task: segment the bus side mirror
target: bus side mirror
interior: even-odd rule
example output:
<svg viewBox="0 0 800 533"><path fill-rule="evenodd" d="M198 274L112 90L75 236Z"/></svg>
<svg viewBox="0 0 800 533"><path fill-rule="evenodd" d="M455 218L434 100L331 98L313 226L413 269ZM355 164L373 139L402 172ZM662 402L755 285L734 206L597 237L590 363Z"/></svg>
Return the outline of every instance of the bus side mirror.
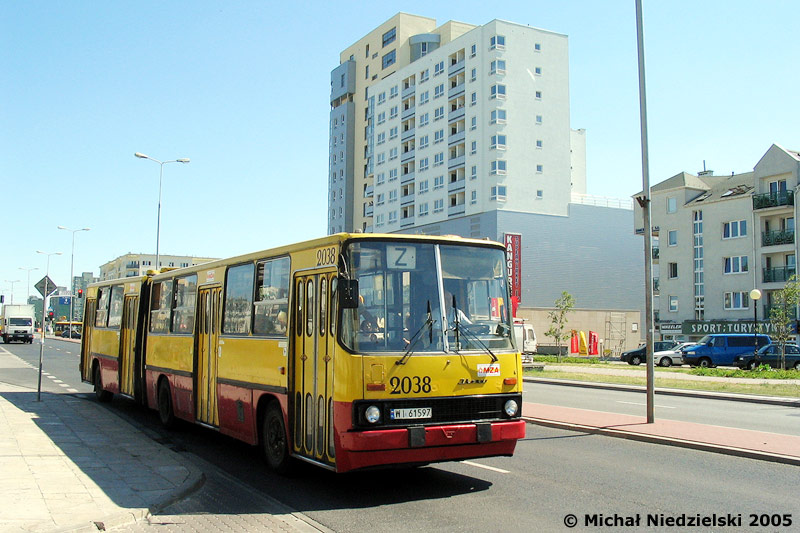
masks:
<svg viewBox="0 0 800 533"><path fill-rule="evenodd" d="M354 309L358 308L359 301L358 296L359 291L358 288L358 280L344 279L340 278L337 288L339 295L339 306L343 309Z"/></svg>

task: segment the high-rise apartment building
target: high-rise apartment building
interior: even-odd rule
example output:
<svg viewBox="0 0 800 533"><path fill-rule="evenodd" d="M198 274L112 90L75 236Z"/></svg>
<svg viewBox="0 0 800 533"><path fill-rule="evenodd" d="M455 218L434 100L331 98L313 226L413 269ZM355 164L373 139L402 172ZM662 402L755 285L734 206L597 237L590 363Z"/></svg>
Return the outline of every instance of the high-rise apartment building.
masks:
<svg viewBox="0 0 800 533"><path fill-rule="evenodd" d="M586 197L586 131L570 126L568 36L498 19L481 26L451 21L437 27L435 20L401 13L385 22L341 53L339 65L331 72L331 95L327 232L351 231L451 234L502 241L510 234L521 236L519 294L523 308L550 307L565 289L574 295L582 308L632 311L643 308L643 283L630 287L630 281L643 278L641 242L631 235L632 202Z"/></svg>
<svg viewBox="0 0 800 533"><path fill-rule="evenodd" d="M156 270L155 261L155 254L140 254L128 253L104 264L100 266L100 272L99 279L102 281L143 275L152 270ZM159 257L160 268L183 268L215 260L217 258L204 258L188 256L174 256L161 254Z"/></svg>

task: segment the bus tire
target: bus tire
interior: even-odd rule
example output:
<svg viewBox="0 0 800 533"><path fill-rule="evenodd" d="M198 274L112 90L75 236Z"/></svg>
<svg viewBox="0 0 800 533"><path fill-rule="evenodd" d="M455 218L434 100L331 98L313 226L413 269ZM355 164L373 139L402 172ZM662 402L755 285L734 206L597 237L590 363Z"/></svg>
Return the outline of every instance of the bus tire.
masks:
<svg viewBox="0 0 800 533"><path fill-rule="evenodd" d="M270 469L280 474L287 474L291 469L291 459L289 455L288 442L284 421L283 414L278 403L273 401L268 404L261 427L261 443L265 461Z"/></svg>
<svg viewBox="0 0 800 533"><path fill-rule="evenodd" d="M94 393L98 401L104 403L110 402L114 394L108 391L103 388L101 369L99 364L96 364L94 368L93 379Z"/></svg>
<svg viewBox="0 0 800 533"><path fill-rule="evenodd" d="M157 403L160 422L164 428L171 429L175 427L176 422L173 407L169 382L165 377L159 383Z"/></svg>

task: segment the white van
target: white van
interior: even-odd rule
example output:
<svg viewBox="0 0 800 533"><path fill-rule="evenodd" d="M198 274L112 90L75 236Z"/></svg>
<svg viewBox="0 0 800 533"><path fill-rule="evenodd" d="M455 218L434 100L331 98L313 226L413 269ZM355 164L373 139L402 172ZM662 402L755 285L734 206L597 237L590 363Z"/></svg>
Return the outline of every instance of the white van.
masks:
<svg viewBox="0 0 800 533"><path fill-rule="evenodd" d="M523 357L523 361L530 360L530 355L534 354L537 350L538 345L535 332L534 327L523 319L515 318L514 321L514 329L516 344L517 348L522 352L523 356L529 356L527 357Z"/></svg>

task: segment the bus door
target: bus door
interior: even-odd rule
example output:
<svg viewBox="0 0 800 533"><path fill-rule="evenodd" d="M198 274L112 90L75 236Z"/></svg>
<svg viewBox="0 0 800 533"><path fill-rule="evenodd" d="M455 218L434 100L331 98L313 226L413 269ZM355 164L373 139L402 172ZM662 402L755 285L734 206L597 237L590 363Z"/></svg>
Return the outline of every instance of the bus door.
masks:
<svg viewBox="0 0 800 533"><path fill-rule="evenodd" d="M85 305L84 319L83 326L81 348L81 372L83 380L89 382L93 381L91 360L92 346L92 335L95 323L97 300L87 298Z"/></svg>
<svg viewBox="0 0 800 533"><path fill-rule="evenodd" d="M333 376L333 339L331 333L331 280L337 278L334 271L318 273L304 273L294 277L294 323L293 372L290 395L292 401L293 453L330 465L334 464L332 420Z"/></svg>
<svg viewBox="0 0 800 533"><path fill-rule="evenodd" d="M198 293L197 328L198 327L195 366L196 392L196 417L199 422L214 426L219 426L217 384L217 375L219 344L221 287L200 288Z"/></svg>
<svg viewBox="0 0 800 533"><path fill-rule="evenodd" d="M119 371L120 393L134 398L135 364L135 351L137 324L137 313L139 301L139 296L126 296L124 302L121 329Z"/></svg>

